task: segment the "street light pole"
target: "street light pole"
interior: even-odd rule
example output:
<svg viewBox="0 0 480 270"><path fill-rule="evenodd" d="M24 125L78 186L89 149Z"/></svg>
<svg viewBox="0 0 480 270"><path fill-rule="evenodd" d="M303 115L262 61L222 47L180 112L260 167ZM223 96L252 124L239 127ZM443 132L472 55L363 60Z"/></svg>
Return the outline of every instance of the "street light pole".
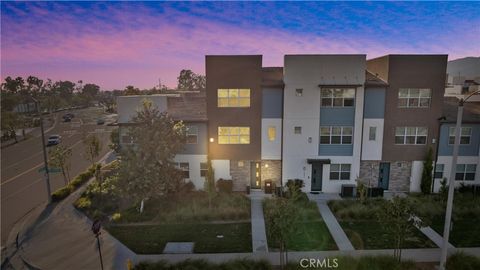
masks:
<svg viewBox="0 0 480 270"><path fill-rule="evenodd" d="M36 98L31 98L34 100L37 111L38 115L39 113L40 123L41 135L43 154L45 172L44 175L46 183L48 202L51 203L51 194L50 181L49 174L48 161L46 148L45 141L44 129L42 113L40 109L39 102Z"/></svg>
<svg viewBox="0 0 480 270"><path fill-rule="evenodd" d="M472 96L476 94L480 93L480 90L474 92L468 96L464 99L460 99L458 106L457 117L456 121L454 143L452 161L450 175L448 182L449 187L448 192L447 204L446 209L444 229L443 238L443 244L441 248L441 254L439 270L445 270L448 250L448 246L450 229L452 212L453 204L454 190L456 169L458 157L459 148L460 140L460 135L462 119L463 115L464 103Z"/></svg>

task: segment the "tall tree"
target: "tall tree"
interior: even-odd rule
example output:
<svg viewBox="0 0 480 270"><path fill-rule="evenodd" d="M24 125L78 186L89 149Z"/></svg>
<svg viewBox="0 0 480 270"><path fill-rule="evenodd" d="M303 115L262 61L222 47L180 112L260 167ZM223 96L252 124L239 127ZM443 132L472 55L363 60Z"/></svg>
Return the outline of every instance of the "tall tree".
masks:
<svg viewBox="0 0 480 270"><path fill-rule="evenodd" d="M181 173L173 164L173 159L178 152L182 150L186 141L186 129L183 123L175 121L165 113L160 113L150 100L143 100L142 109L138 111L136 116L132 119L135 124L130 128L128 133L131 137L134 144L130 147L125 147L122 152L122 158L119 171L119 188L137 203L143 202L146 199L157 196L178 191L179 187L183 181L183 177Z"/></svg>
<svg viewBox="0 0 480 270"><path fill-rule="evenodd" d="M87 135L83 138L83 143L85 147L85 155L86 159L92 163L92 167L95 163L95 160L99 155L102 148L100 141L96 135L92 133Z"/></svg>
<svg viewBox="0 0 480 270"><path fill-rule="evenodd" d="M209 209L213 208L212 207L212 198L216 192L215 185L215 181L214 170L211 161L210 157L207 161L207 171L205 176L204 189L207 192L209 201Z"/></svg>
<svg viewBox="0 0 480 270"><path fill-rule="evenodd" d="M7 132L7 134L6 134L8 138L14 138L15 142L18 142L16 131L17 128L21 127L22 123L20 117L17 113L13 112L2 112L1 119L1 130Z"/></svg>
<svg viewBox="0 0 480 270"><path fill-rule="evenodd" d="M182 70L177 78L178 82L177 87L177 89L181 91L200 91L205 90L205 76L199 75L195 73L190 70Z"/></svg>
<svg viewBox="0 0 480 270"><path fill-rule="evenodd" d="M134 88L136 87L130 85L126 87L123 94L126 95L137 95L141 94L141 92L139 88Z"/></svg>
<svg viewBox="0 0 480 270"><path fill-rule="evenodd" d="M82 95L90 102L94 100L96 98L100 91L100 87L98 85L94 84L85 84L82 89Z"/></svg>
<svg viewBox="0 0 480 270"><path fill-rule="evenodd" d="M57 146L49 151L49 161L48 159L49 166L53 167L60 168L61 171L64 179L65 184L68 184L69 182L70 159L72 155L72 150L69 148L62 146Z"/></svg>
<svg viewBox="0 0 480 270"><path fill-rule="evenodd" d="M382 206L382 210L378 212L377 217L386 230L388 230L389 234L394 236L394 257L399 261L401 260L402 250L407 236L414 235L417 227L423 226L422 221L416 217L415 208L408 199L396 196L391 200L386 201Z"/></svg>

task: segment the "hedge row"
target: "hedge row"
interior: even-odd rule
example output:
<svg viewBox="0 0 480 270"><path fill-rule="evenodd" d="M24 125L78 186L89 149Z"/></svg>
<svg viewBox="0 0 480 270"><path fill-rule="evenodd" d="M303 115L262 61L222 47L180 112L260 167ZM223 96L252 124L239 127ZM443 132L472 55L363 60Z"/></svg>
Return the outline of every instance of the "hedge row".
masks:
<svg viewBox="0 0 480 270"><path fill-rule="evenodd" d="M100 169L101 165L99 164L95 164L90 167L84 172L76 176L73 180L69 182L69 184L57 190L51 195L52 201L53 202L57 202L62 200L67 197L78 188L87 181L94 176L96 169Z"/></svg>

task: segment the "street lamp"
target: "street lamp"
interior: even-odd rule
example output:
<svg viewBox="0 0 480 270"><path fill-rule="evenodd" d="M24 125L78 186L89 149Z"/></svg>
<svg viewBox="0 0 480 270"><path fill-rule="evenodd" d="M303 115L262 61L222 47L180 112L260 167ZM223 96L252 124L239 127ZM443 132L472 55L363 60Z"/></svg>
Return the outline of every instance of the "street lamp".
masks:
<svg viewBox="0 0 480 270"><path fill-rule="evenodd" d="M45 173L44 173L46 184L48 200L49 203L51 203L51 192L49 174L48 161L45 143L45 137L44 130L42 113L40 109L39 102L38 100L32 97L31 97L35 104L38 115L39 113L42 144L43 153L44 165Z"/></svg>
<svg viewBox="0 0 480 270"><path fill-rule="evenodd" d="M451 218L453 205L454 188L455 180L455 176L458 156L460 140L460 133L463 114L463 106L466 101L475 94L479 94L480 90L477 90L466 97L459 100L455 130L454 144L451 168L450 177L448 181L449 188L448 192L447 205L445 217L444 231L443 236L443 244L441 248L440 270L445 270L447 255L447 251L449 238Z"/></svg>

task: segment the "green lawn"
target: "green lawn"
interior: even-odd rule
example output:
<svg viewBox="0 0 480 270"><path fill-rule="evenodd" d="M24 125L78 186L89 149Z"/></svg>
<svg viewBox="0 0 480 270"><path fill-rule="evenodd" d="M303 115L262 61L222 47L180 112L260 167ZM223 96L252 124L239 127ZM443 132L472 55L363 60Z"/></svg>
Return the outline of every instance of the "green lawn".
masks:
<svg viewBox="0 0 480 270"><path fill-rule="evenodd" d="M480 247L480 224L480 217L477 216L470 219L460 219L454 220L453 224L452 229L449 236L449 242L456 247ZM431 228L441 235L443 235L444 223L444 217L432 220Z"/></svg>
<svg viewBox="0 0 480 270"><path fill-rule="evenodd" d="M380 205L385 202L383 199L372 199L363 204L357 200L351 200L333 201L329 202L329 207L337 218L339 222L355 249L390 249L394 248L394 237L386 229L388 225L377 222L376 213L381 210ZM413 233L406 238L403 248L427 248L436 247L436 245L428 239L425 235L415 228Z"/></svg>
<svg viewBox="0 0 480 270"><path fill-rule="evenodd" d="M157 254L162 253L167 242L195 242L194 253L221 253L244 252L252 252L251 233L251 223L234 223L232 224L177 224L143 225L111 226L106 229L116 238L138 254ZM223 235L223 238L217 238L217 235Z"/></svg>
<svg viewBox="0 0 480 270"><path fill-rule="evenodd" d="M350 240L355 249L390 249L394 248L394 237L385 229L385 225L373 220L355 220L353 221L341 221L339 222ZM403 248L432 248L437 246L432 242L417 229L412 235L408 236L404 244Z"/></svg>
<svg viewBox="0 0 480 270"><path fill-rule="evenodd" d="M313 202L308 202L305 204L299 204L298 209L300 217L298 223L296 223L294 233L289 236L286 242L288 250L295 251L329 250L336 250L337 247L322 218L315 203ZM278 249L278 245L276 245L272 239L268 238L269 249ZM266 224L266 229L269 230L269 224ZM267 204L263 206L266 207Z"/></svg>

